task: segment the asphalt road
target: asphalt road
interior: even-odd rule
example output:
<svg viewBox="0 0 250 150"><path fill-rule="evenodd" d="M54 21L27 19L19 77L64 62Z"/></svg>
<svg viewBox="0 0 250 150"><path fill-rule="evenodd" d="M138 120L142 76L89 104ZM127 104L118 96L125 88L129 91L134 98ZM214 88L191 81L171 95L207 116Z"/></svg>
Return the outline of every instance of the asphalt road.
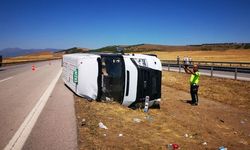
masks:
<svg viewBox="0 0 250 150"><path fill-rule="evenodd" d="M235 78L235 74L234 72L222 71L213 71L213 76L215 77L226 78L233 79ZM248 73L237 73L237 79L240 80L250 81L250 74ZM209 70L199 69L199 71L200 71L202 75L211 76L211 71ZM174 71L178 72L179 70L179 68L177 67L170 67L170 71ZM168 70L168 67L167 66L163 66L163 70ZM181 72L185 72L183 68L181 68Z"/></svg>
<svg viewBox="0 0 250 150"><path fill-rule="evenodd" d="M0 145L0 149L4 149L13 143L16 144L17 149L23 148L24 149L77 149L77 141L76 120L74 110L74 105L73 94L64 85L60 77L61 69L61 60L53 60L55 61L38 62L5 67L0 68ZM35 72L30 69L32 65L36 66ZM41 109L41 113L37 111ZM56 85L52 85L53 82ZM44 107L41 107L43 103ZM33 117L37 115L37 118Z"/></svg>

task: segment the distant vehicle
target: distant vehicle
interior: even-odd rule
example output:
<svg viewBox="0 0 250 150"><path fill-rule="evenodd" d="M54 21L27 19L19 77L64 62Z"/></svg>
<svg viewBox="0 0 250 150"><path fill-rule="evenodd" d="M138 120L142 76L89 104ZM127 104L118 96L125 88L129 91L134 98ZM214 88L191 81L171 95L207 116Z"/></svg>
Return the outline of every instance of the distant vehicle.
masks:
<svg viewBox="0 0 250 150"><path fill-rule="evenodd" d="M0 68L2 65L2 61L3 59L1 55L0 56Z"/></svg>
<svg viewBox="0 0 250 150"><path fill-rule="evenodd" d="M71 54L63 55L63 79L66 85L74 92L78 95L89 99L98 100L96 101L105 100L113 100L117 101L123 105L131 107L136 105L137 103L141 103L145 102L145 97L149 96L150 99L149 106L159 103L161 96L161 87L162 69L162 65L159 59L155 56L139 54L91 54L85 53Z"/></svg>

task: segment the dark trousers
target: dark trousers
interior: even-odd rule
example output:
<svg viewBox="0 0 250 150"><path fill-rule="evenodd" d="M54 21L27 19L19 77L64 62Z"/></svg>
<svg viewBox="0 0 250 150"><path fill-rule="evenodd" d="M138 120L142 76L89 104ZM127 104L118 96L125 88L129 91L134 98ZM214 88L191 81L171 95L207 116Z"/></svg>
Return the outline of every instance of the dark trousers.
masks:
<svg viewBox="0 0 250 150"><path fill-rule="evenodd" d="M193 84L191 84L190 87L190 92L192 100L192 103L197 103L198 105L198 91L199 85Z"/></svg>

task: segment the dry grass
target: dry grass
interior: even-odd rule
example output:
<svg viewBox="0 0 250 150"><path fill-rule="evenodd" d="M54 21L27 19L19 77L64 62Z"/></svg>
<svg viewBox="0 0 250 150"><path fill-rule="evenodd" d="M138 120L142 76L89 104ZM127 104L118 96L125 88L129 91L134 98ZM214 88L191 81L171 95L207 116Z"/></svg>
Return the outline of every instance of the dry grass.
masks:
<svg viewBox="0 0 250 150"><path fill-rule="evenodd" d="M185 143L183 136L183 131L188 130L182 125L170 121L173 120L172 116L165 113L166 112L161 112L157 109L151 110L149 115L144 114L141 110L133 110L116 103L100 103L93 101L91 103L76 96L76 114L78 118L79 144L80 149L154 149L154 147L158 147L158 149L165 149L167 144L175 142L180 143ZM108 128L108 130L98 128L98 122L103 122ZM133 118L141 119L141 123L137 123L133 121ZM86 119L86 125L81 125L82 118ZM198 143L196 140L189 141L193 144ZM122 137L119 137L119 133L123 135ZM147 115L150 118L146 119Z"/></svg>
<svg viewBox="0 0 250 150"><path fill-rule="evenodd" d="M250 93L249 95L250 87L250 82L248 81L242 81L230 79L217 78L213 78L206 76L201 76L200 78L200 82L199 95L200 95L209 99L213 100L227 104L229 104L235 107L241 108L250 109ZM182 73L172 72L165 72L167 71L163 72L163 85L188 92L189 92L189 79L190 75Z"/></svg>
<svg viewBox="0 0 250 150"><path fill-rule="evenodd" d="M61 55L52 53L53 52L38 52L40 53L36 53L22 56L7 58L3 59L3 63L14 63L23 62L36 61L47 60L61 58Z"/></svg>
<svg viewBox="0 0 250 150"><path fill-rule="evenodd" d="M156 54L160 59L165 60L176 60L177 56L180 56L181 59L185 56L193 57L191 58L195 61L227 61L246 62L250 62L250 50L245 50L243 49L237 50L231 49L233 50L222 50L204 51L177 51L160 51L142 52L145 53Z"/></svg>
<svg viewBox="0 0 250 150"><path fill-rule="evenodd" d="M148 114L143 113L142 110L132 110L115 102L110 103L90 102L75 95L75 106L78 125L78 143L80 149L153 149L166 149L166 145L170 143L176 143L180 145L181 149L193 150L208 149L216 149L223 145L231 149L238 149L239 147L243 150L248 150L250 141L249 136L250 127L249 100L249 96L248 92L250 87L249 82L236 81L228 79L221 79L205 77L201 76L201 83L200 92L201 101L199 106L193 107L184 101L190 99L189 90L188 75L171 72L163 72L162 98L161 105L161 109L150 109ZM98 122L103 122L108 128L107 130L98 128ZM142 121L138 123L133 121L133 118L138 118ZM183 135L188 133L188 139ZM202 142L207 142L207 145L203 145ZM82 119L87 120L82 124ZM207 100L203 97L212 98ZM122 137L117 136L123 133ZM242 119L245 123L240 123Z"/></svg>

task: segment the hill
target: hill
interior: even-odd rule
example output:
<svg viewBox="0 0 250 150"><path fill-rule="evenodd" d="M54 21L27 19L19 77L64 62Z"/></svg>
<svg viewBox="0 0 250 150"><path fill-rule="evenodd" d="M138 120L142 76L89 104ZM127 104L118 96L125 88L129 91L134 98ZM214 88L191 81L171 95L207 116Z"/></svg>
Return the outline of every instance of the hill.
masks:
<svg viewBox="0 0 250 150"><path fill-rule="evenodd" d="M7 57L13 57L27 55L34 53L46 51L53 52L58 51L58 49L47 48L45 49L30 49L14 48L6 48L1 50L0 51L0 55L1 55L6 58Z"/></svg>
<svg viewBox="0 0 250 150"><path fill-rule="evenodd" d="M157 51L203 51L220 50L239 49L250 49L250 43L214 43L210 44L193 45L177 46L162 45L150 44L142 44L125 46L123 45L118 45L108 46L101 48L92 50L95 52L116 52L116 48L119 47L125 48L124 49L124 51L127 52L138 52Z"/></svg>
<svg viewBox="0 0 250 150"><path fill-rule="evenodd" d="M46 60L57 59L61 58L61 55L56 54L50 51L39 51L41 52L37 52L30 54L14 57L11 57L3 59L3 62L6 63L21 63L25 62L38 61Z"/></svg>

